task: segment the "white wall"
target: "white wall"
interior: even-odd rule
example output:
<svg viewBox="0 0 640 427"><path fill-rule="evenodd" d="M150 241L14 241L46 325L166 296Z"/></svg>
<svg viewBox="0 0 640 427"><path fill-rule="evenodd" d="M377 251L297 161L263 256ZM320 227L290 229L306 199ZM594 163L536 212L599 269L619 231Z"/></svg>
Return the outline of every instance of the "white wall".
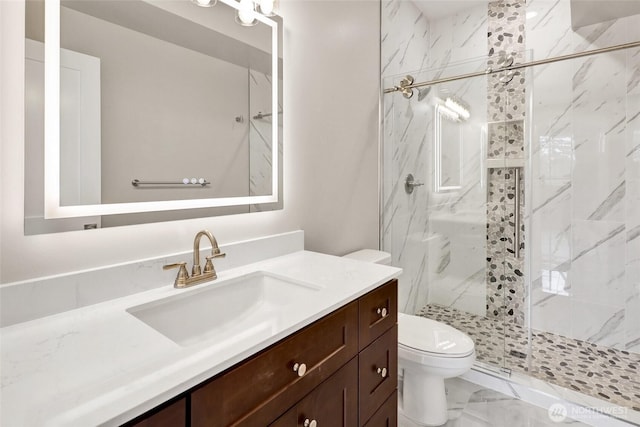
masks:
<svg viewBox="0 0 640 427"><path fill-rule="evenodd" d="M380 19L378 1L312 1L286 0L281 2L285 24L285 97L284 135L285 165L288 169L285 184L290 189L289 200L285 193L285 208L292 208L300 219L299 223L306 233L306 249L322 252L340 254L363 247L378 248L378 127Z"/></svg>
<svg viewBox="0 0 640 427"><path fill-rule="evenodd" d="M277 211L45 235L23 236L23 176L24 10L22 0L2 0L0 4L0 91L1 95L0 116L1 153L0 164L2 207L0 214L0 282L3 283L166 254L191 248L194 233L207 227L224 243L296 229L305 229L307 249L337 254L363 247L375 248L378 244L378 147L379 5L376 1L346 2L286 0L280 5L285 23L284 64L284 176L284 210ZM348 90L336 90L344 87L345 81L350 83Z"/></svg>

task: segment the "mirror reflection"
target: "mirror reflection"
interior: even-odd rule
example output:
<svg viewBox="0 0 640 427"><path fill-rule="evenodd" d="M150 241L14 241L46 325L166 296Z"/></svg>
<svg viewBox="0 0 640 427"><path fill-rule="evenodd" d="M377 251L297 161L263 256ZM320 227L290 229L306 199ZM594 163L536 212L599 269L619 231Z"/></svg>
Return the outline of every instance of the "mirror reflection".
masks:
<svg viewBox="0 0 640 427"><path fill-rule="evenodd" d="M439 99L434 108L435 154L435 168L435 192L444 192L462 189L463 175L463 160L464 122L468 120L470 115L467 107L459 101L447 96L444 100Z"/></svg>
<svg viewBox="0 0 640 427"><path fill-rule="evenodd" d="M236 10L220 2L215 7L202 8L187 0L152 2L136 0L62 1L60 8L60 206L108 205L128 203L227 198L272 195L274 183L272 147L273 127L282 127L282 104L278 101L278 111L273 111L272 70L272 27L256 21L251 27L238 25ZM26 95L26 224L34 223L33 232L59 231L56 226L43 229L43 225L70 220L42 220L44 113L44 1L27 1L25 61ZM277 208L280 203L263 206L243 206L135 214L78 218L72 229L96 227Z"/></svg>

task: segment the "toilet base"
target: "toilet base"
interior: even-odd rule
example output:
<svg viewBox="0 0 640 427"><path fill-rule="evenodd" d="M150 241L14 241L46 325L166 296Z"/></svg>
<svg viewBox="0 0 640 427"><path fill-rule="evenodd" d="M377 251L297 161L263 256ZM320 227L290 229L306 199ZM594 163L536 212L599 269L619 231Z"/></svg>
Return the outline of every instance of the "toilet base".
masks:
<svg viewBox="0 0 640 427"><path fill-rule="evenodd" d="M402 383L402 401L400 407L401 413L410 420L421 426L440 426L444 424L448 421L446 394L444 382L444 378L430 375L426 375L422 372L408 369L405 368Z"/></svg>

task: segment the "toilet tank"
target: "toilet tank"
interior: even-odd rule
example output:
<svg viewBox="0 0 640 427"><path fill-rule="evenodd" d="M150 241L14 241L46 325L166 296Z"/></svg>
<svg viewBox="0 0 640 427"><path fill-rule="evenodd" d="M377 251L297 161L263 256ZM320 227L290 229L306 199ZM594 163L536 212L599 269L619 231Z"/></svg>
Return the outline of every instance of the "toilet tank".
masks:
<svg viewBox="0 0 640 427"><path fill-rule="evenodd" d="M391 265L391 255L388 253L383 251L368 249L365 249L353 252L343 256L343 257L357 260L379 264L387 265Z"/></svg>

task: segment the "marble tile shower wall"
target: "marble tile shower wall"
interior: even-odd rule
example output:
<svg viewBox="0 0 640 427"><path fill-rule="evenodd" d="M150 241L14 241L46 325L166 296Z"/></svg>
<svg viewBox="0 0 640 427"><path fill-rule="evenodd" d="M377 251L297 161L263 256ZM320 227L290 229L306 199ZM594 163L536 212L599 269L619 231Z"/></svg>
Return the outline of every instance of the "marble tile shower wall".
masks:
<svg viewBox="0 0 640 427"><path fill-rule="evenodd" d="M533 106L531 187L532 197L531 222L532 328L622 350L640 353L640 169L640 49L620 51L537 67L533 70L534 98ZM573 31L570 26L569 1L531 0L527 6L528 13L536 12L537 16L527 22L526 44L537 59L640 40L640 15L587 26Z"/></svg>
<svg viewBox="0 0 640 427"><path fill-rule="evenodd" d="M424 125L416 117L415 104L395 94L384 98L383 109L383 134L385 151L383 157L384 178L382 184L385 197L383 204L383 221L381 225L381 247L392 254L392 263L404 269L399 290L399 305L403 311L411 311L416 303L418 291L424 291L422 275L427 261L426 253L420 248L427 222L426 213L420 207L426 204L425 192L417 191L410 198L404 191L404 178L411 172L416 179L430 185L429 177L425 174L426 149ZM397 85L399 81L398 75L420 69L426 65L429 40L429 25L425 17L412 2L391 0L382 2L382 71L384 88Z"/></svg>
<svg viewBox="0 0 640 427"><path fill-rule="evenodd" d="M454 249L462 246L429 228L433 217L442 217L453 212L472 213L470 236L472 245L479 253L472 257L484 260L485 221L484 202L486 190L480 191L480 145L476 139L473 149L466 149L463 189L455 193L438 195L433 193L433 110L425 99L430 92L424 89L408 101L398 94L385 96L383 104L384 176L382 184L384 197L381 230L381 247L392 254L394 264L403 267L404 272L400 281L399 302L402 311L417 312L430 298L428 292L438 293L438 286L427 287L427 283L438 283L438 279L450 276L449 272L455 268ZM486 7L481 7L431 23L412 1L389 0L382 3L382 71L384 87L396 86L403 75L412 73L418 81L439 77L440 72L418 72L436 67L442 69L451 63L486 55ZM467 295L468 310L474 312L484 309L484 286L472 288L482 293L473 297L468 290L474 281L484 283L484 265L479 265L480 275L472 267L465 278L458 281L455 291L459 297ZM407 195L404 189L405 177L410 173L426 185ZM440 288L448 299L456 300L449 284ZM477 85L462 84L456 89L462 93L474 90ZM485 64L473 63L474 69L484 69ZM486 96L482 92L472 97L482 99ZM464 254L458 254L459 263L465 259ZM483 110L478 120L485 121ZM450 228L456 224L443 224Z"/></svg>
<svg viewBox="0 0 640 427"><path fill-rule="evenodd" d="M427 251L429 263L427 269L428 300L469 312L484 315L486 311L485 302L487 289L486 280L486 205L487 189L484 177L485 136L487 119L486 100L487 92L485 76L479 78L450 83L433 88L431 92L441 99L451 96L467 105L472 116L466 121L454 123L441 121L443 127L455 129L460 142L462 170L460 188L453 191L437 191L433 188L429 189L426 209L428 216L428 240ZM447 139L446 133L439 139L444 152L455 140ZM431 157L427 169L430 176L439 173ZM433 146L438 144L435 134L428 133L427 143ZM429 123L433 122L435 114L433 109L428 116Z"/></svg>
<svg viewBox="0 0 640 427"><path fill-rule="evenodd" d="M486 78L481 77L438 85L431 88L431 95L444 99L450 96L467 106L471 115L468 121L455 124L460 130L462 161L462 177L459 190L436 192L433 186L429 188L426 209L428 217L428 241L427 248L428 260L426 276L428 291L428 301L455 307L471 313L485 314L486 284L486 204L487 190L483 158L486 154L487 92ZM486 36L488 25L486 5L479 5L460 12L430 21L430 40L428 66L432 71L421 73L420 81L429 80L486 69ZM429 157L427 173L434 177L436 173L435 153ZM434 147L436 143L434 134L429 132L429 146ZM426 118L431 125L436 115L432 113ZM454 142L442 138L443 147ZM420 299L418 310L427 300Z"/></svg>

